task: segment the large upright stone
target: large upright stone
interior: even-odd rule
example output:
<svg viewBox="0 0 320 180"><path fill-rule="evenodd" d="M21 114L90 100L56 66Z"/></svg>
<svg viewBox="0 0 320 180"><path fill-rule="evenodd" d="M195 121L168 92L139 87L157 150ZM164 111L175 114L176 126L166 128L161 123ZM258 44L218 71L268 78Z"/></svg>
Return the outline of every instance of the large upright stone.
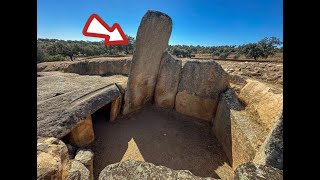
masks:
<svg viewBox="0 0 320 180"><path fill-rule="evenodd" d="M176 111L187 115L209 121L211 122L216 110L219 100L219 94L225 90L228 86L228 78L227 74L220 65L213 61L199 60L188 60L183 67L182 72L181 79L178 88L178 92L176 96L175 107Z"/></svg>
<svg viewBox="0 0 320 180"><path fill-rule="evenodd" d="M160 107L169 108L174 108L175 101L175 97L177 93L178 85L180 80L182 68L182 62L183 61L174 59L170 54L166 52L162 55L161 65L159 73L155 91L155 104Z"/></svg>
<svg viewBox="0 0 320 180"><path fill-rule="evenodd" d="M257 151L267 135L267 133L252 117L245 109L238 99L233 89L229 89L220 95L220 100L217 108L216 115L214 119L212 128L213 132L219 141L223 148L231 166L235 168L239 165L245 162L252 161L254 158Z"/></svg>
<svg viewBox="0 0 320 180"><path fill-rule="evenodd" d="M172 22L171 18L167 15L163 13L156 11L149 11L143 17L138 30L136 38L136 47L133 57L130 71L129 75L128 80L127 90L125 94L125 102L123 112L123 114L127 114L136 110L140 109L144 104L153 99L154 92L159 69L162 55L166 50L171 33L172 29Z"/></svg>
<svg viewBox="0 0 320 180"><path fill-rule="evenodd" d="M69 135L69 141L71 145L79 147L84 147L90 145L94 140L94 133L91 116L89 116L84 120L82 121L72 129Z"/></svg>

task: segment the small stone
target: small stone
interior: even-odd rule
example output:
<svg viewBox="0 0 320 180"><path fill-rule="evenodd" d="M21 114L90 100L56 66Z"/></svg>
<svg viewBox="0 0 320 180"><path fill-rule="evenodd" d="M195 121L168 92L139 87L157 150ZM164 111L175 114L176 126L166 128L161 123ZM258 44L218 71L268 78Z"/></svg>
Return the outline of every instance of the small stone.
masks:
<svg viewBox="0 0 320 180"><path fill-rule="evenodd" d="M94 179L93 178L93 159L94 155L92 151L90 149L86 149L80 148L80 150L79 148L75 157L75 161L76 160L82 163L90 172L90 180Z"/></svg>
<svg viewBox="0 0 320 180"><path fill-rule="evenodd" d="M90 176L90 173L88 169L80 162L76 160L72 160L71 162L71 166L69 171L67 180L88 180Z"/></svg>

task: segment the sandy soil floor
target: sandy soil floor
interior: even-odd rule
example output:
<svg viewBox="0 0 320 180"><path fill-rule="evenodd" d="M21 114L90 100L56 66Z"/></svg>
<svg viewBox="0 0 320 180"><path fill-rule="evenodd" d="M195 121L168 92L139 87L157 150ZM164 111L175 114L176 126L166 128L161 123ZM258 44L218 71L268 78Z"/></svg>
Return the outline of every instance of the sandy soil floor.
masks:
<svg viewBox="0 0 320 180"><path fill-rule="evenodd" d="M205 177L211 177L225 179L233 179L233 170L227 163L227 159L222 149L222 147L211 133L211 126L206 122L181 115L172 110L161 109L150 105L128 116L117 119L115 123L111 123L106 121L107 114L95 114L93 117L94 129L96 138L92 148L94 152L94 178L98 179L99 174L104 167L122 160L131 159L140 160L150 162L156 165L162 165L177 170L190 170L194 175Z"/></svg>

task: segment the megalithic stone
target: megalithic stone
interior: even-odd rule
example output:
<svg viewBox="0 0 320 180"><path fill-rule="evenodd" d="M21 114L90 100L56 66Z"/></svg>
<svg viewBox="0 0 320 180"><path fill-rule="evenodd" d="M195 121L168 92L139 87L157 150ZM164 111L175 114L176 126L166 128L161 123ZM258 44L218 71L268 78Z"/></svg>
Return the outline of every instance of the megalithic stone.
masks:
<svg viewBox="0 0 320 180"><path fill-rule="evenodd" d="M171 18L167 15L161 12L149 10L143 17L140 24L137 34L136 39L136 45L135 50L132 61L130 72L128 77L127 88L125 94L124 103L123 114L127 114L134 111L139 109L145 104L153 99L155 87L160 65L162 55L166 50L168 46L168 42L172 31L172 22Z"/></svg>

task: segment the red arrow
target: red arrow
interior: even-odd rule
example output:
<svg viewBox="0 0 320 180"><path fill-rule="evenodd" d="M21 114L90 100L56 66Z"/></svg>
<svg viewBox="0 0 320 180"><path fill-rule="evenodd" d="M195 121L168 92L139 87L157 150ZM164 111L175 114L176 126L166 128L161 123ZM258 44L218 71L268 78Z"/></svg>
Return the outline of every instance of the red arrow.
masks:
<svg viewBox="0 0 320 180"><path fill-rule="evenodd" d="M114 45L126 45L128 44L128 40L118 23L114 23L112 27L110 27L96 14L92 14L87 21L82 32L84 34L82 35L93 37L103 38L105 39L104 43L109 46Z"/></svg>

